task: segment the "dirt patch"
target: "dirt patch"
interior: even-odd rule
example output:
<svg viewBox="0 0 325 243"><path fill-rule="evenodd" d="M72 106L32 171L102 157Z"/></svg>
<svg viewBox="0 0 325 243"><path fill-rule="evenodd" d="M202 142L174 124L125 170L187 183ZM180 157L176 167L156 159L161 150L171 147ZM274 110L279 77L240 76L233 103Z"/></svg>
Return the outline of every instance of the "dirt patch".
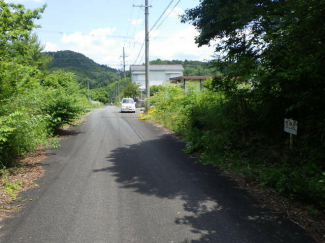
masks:
<svg viewBox="0 0 325 243"><path fill-rule="evenodd" d="M39 186L33 182L43 176L44 172L41 163L46 157L44 150L41 149L36 152L18 158L16 167L7 171L5 175L0 177L1 182L0 185L0 222L5 218L10 216L11 213L18 211L22 204L17 204L18 200L16 198L19 192L25 191L31 188Z"/></svg>

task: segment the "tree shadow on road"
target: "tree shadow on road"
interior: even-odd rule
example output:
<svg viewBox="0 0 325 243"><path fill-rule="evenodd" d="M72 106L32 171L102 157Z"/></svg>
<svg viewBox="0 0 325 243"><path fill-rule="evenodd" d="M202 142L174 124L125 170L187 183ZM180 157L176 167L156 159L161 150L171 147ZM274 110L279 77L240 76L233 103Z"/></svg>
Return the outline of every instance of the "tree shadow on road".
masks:
<svg viewBox="0 0 325 243"><path fill-rule="evenodd" d="M180 242L228 242L286 242L305 243L314 241L304 233L302 229L279 214L257 207L258 203L244 191L238 188L235 183L224 177L212 167L195 164L196 160L182 152L184 144L176 139L171 135L163 135L159 139L147 141L116 149L107 156L107 167L92 171L96 173L108 173L115 178L121 188L127 189L137 193L160 198L177 199L182 200L185 214L175 218L173 224L188 226L191 233L196 235L195 239L185 239Z"/></svg>

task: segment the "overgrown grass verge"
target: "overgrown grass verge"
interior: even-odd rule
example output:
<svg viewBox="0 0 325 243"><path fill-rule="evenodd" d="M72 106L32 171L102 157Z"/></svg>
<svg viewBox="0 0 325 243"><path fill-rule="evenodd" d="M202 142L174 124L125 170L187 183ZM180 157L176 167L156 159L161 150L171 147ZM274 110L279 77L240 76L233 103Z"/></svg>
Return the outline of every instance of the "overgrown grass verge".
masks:
<svg viewBox="0 0 325 243"><path fill-rule="evenodd" d="M17 96L12 102L4 104L0 109L0 169L5 168L9 168L15 166L15 161L18 157L34 151L41 145L45 147L51 146L55 146L56 140L52 138L55 130L67 124L74 125L78 125L75 121L87 113L92 109L102 107L102 103L91 103L84 97L76 95L70 95L60 90L44 90L41 86L38 90L34 90L24 95Z"/></svg>
<svg viewBox="0 0 325 243"><path fill-rule="evenodd" d="M41 162L46 158L45 153L46 149L55 149L59 147L59 141L66 136L64 135L56 135L47 139L45 145L37 145L34 149L29 151L15 159L15 161L9 168L3 167L0 170L0 220L5 217L10 216L10 213L18 211L22 201L31 201L35 199L32 198L21 201L17 199L17 195L21 192L31 188L38 187L38 185L34 182L42 176L44 171L42 167ZM69 124L65 124L62 128L64 130L71 126L78 126L84 124L84 115L88 113L93 108L99 108L103 106L102 104L97 104L95 105L84 103L89 107L81 113Z"/></svg>
<svg viewBox="0 0 325 243"><path fill-rule="evenodd" d="M239 116L241 111L235 109L231 103L224 98L223 94L207 90L200 92L196 92L190 88L186 92L178 86L172 85L170 86L162 86L156 94L148 100L152 109L140 119L151 119L165 126L184 137L187 144L185 152L199 154L201 164L212 165L224 171L234 171L245 177L245 180L267 187L269 190L280 193L288 200L297 200L303 202L312 209L313 213L323 214L325 207L325 180L324 155L324 151L316 151L304 146L298 146L290 151L286 139L273 139L255 130L248 132L250 124L246 124L245 117L234 118L234 112Z"/></svg>

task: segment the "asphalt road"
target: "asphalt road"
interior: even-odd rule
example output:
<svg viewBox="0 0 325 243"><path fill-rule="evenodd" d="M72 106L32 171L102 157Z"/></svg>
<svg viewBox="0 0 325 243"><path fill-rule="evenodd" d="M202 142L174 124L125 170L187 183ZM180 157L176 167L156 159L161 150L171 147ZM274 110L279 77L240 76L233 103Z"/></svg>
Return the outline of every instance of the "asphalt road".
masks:
<svg viewBox="0 0 325 243"><path fill-rule="evenodd" d="M11 219L7 219L2 230L6 235L0 238L0 242L61 243L65 242L88 243L124 243L134 242L141 243L202 242L225 243L265 243L269 242L302 243L315 242L295 224L276 213L255 206L259 204L245 192L237 188L234 183L221 176L213 168L193 163L196 161L181 151L185 145L171 134L137 118L139 113L122 114L117 107L108 106L102 109L95 110L88 116L85 124L71 129L69 137L62 140L60 149L48 151L48 157L43 163L46 170L45 176L37 182L41 186L21 194L22 199L34 199L24 204L24 208Z"/></svg>

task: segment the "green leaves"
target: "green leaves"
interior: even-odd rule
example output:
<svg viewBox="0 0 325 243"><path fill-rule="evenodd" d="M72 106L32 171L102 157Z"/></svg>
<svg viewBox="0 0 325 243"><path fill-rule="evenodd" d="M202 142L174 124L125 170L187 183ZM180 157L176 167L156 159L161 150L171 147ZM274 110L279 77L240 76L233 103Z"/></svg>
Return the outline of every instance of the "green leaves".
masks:
<svg viewBox="0 0 325 243"><path fill-rule="evenodd" d="M8 141L8 137L16 130L15 126L17 123L17 117L21 115L21 113L16 111L8 116L4 116L0 117L0 145L7 141ZM1 151L1 147L0 149Z"/></svg>
<svg viewBox="0 0 325 243"><path fill-rule="evenodd" d="M0 1L1 16L0 21L0 59L11 57L12 58L14 57L11 55L12 51L17 51L24 55L25 46L20 45L20 43L28 38L29 35L33 28L37 27L33 21L40 18L40 14L45 10L46 6L45 4L42 8L31 10L26 10L22 4L9 4L1 0Z"/></svg>
<svg viewBox="0 0 325 243"><path fill-rule="evenodd" d="M131 82L127 84L122 90L122 93L123 91L125 97L129 97L133 98L137 97L140 93L140 89L139 89L141 85Z"/></svg>
<svg viewBox="0 0 325 243"><path fill-rule="evenodd" d="M64 124L69 123L79 116L80 114L89 103L84 95L80 92L76 77L73 73L58 71L48 74L44 72L47 65L51 59L48 55L41 54L42 48L36 36L31 34L31 30L36 27L34 20L40 18L40 14L44 11L45 6L39 9L31 10L26 10L22 4L9 4L0 0L0 8L1 12L0 25L0 168L12 166L18 156L34 150L40 145L45 146L49 144L48 140L55 130Z"/></svg>

